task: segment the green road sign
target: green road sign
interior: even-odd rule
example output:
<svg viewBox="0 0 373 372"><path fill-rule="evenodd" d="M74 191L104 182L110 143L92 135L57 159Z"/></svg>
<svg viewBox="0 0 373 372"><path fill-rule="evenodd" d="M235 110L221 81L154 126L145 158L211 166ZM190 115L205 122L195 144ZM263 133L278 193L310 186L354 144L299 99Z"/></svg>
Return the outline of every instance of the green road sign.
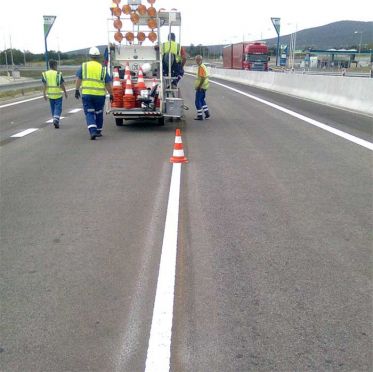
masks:
<svg viewBox="0 0 373 372"><path fill-rule="evenodd" d="M280 18L276 18L272 17L271 20L276 31L279 36L280 33Z"/></svg>
<svg viewBox="0 0 373 372"><path fill-rule="evenodd" d="M44 22L44 36L46 39L53 25L56 18L56 16L43 16Z"/></svg>

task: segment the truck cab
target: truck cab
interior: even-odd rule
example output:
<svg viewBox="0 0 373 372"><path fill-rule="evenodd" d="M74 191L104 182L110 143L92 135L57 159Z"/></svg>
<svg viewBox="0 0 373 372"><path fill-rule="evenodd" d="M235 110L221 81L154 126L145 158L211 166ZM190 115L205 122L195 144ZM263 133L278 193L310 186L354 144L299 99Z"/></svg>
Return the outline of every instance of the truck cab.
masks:
<svg viewBox="0 0 373 372"><path fill-rule="evenodd" d="M259 71L268 71L269 54L269 50L267 45L261 42L257 42L253 43L250 43L245 47L244 54L243 68L246 70Z"/></svg>

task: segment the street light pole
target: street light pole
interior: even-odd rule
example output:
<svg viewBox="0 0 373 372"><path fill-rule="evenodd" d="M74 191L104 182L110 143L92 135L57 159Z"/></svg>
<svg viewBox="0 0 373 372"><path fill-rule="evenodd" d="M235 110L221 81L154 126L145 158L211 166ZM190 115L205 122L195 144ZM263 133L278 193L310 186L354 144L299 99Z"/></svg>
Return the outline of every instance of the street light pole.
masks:
<svg viewBox="0 0 373 372"><path fill-rule="evenodd" d="M362 41L362 37L363 31L356 31L354 33L356 34L360 34L359 48L358 53L360 56Z"/></svg>
<svg viewBox="0 0 373 372"><path fill-rule="evenodd" d="M57 40L58 56L58 67L60 68L61 63L60 56L60 49L59 40L59 36L57 36Z"/></svg>
<svg viewBox="0 0 373 372"><path fill-rule="evenodd" d="M4 39L4 47L5 59L6 69L7 75L9 78L8 63L7 49L6 45L5 38Z"/></svg>
<svg viewBox="0 0 373 372"><path fill-rule="evenodd" d="M10 45L10 52L11 60L12 70L14 70L14 62L13 55L12 46L11 35L9 35Z"/></svg>
<svg viewBox="0 0 373 372"><path fill-rule="evenodd" d="M358 51L359 61L360 59L361 47L362 41L362 37L363 31L355 31L354 34L360 34L359 48ZM358 61L357 64L356 66L358 66Z"/></svg>

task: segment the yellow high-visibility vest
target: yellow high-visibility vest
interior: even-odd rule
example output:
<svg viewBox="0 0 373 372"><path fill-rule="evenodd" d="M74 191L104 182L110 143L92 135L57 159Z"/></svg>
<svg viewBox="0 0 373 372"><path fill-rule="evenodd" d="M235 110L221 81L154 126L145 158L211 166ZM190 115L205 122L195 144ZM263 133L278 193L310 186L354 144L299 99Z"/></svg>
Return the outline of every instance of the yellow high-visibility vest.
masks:
<svg viewBox="0 0 373 372"><path fill-rule="evenodd" d="M95 61L90 61L82 64L82 95L90 95L105 96L106 92L105 85L106 67L102 66L99 62Z"/></svg>
<svg viewBox="0 0 373 372"><path fill-rule="evenodd" d="M57 99L62 97L62 91L60 85L61 85L62 73L55 70L49 70L42 73L44 79L46 83L47 89L47 94L50 99Z"/></svg>
<svg viewBox="0 0 373 372"><path fill-rule="evenodd" d="M209 86L208 72L206 66L202 63L197 69L197 74L195 82L195 88L199 87L200 83L202 79L202 76L199 75L199 70L201 67L204 71L205 75L205 79L201 87L201 89L203 89L207 90Z"/></svg>
<svg viewBox="0 0 373 372"><path fill-rule="evenodd" d="M177 42L173 41L169 41L162 44L162 52L163 54L170 53L174 55L175 55L176 61L177 62L181 62L182 58L181 57L181 50L180 46Z"/></svg>

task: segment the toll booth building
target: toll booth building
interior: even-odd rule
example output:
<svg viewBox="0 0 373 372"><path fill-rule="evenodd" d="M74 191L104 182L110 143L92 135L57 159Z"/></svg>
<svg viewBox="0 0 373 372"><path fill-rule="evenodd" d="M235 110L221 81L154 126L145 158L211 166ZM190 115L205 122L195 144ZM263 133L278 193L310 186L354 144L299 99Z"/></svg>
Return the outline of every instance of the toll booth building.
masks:
<svg viewBox="0 0 373 372"><path fill-rule="evenodd" d="M308 52L308 60L317 58L317 68L345 68L356 67L359 65L363 65L365 60L370 60L370 52L362 52L358 53L358 51L354 49L344 50L346 49L340 49L338 50L334 49L322 50L310 49Z"/></svg>

